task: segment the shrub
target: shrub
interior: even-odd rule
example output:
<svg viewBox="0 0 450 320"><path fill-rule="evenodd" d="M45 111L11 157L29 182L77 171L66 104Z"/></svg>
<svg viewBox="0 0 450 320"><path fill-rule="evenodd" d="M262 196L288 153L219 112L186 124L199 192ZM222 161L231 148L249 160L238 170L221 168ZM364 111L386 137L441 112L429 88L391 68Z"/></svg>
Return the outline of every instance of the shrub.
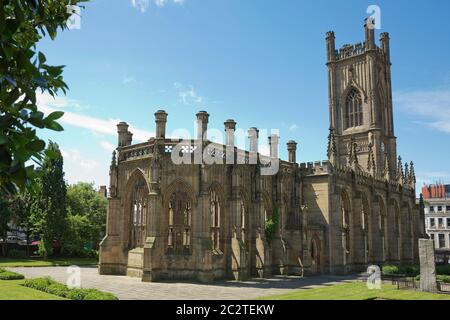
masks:
<svg viewBox="0 0 450 320"><path fill-rule="evenodd" d="M405 266L400 266L399 270L400 272L400 273L404 274L408 276L415 276L419 274L420 274L420 267L415 265L409 265Z"/></svg>
<svg viewBox="0 0 450 320"><path fill-rule="evenodd" d="M71 300L84 300L86 296L88 293L86 289L73 289L68 291L66 298L67 298Z"/></svg>
<svg viewBox="0 0 450 320"><path fill-rule="evenodd" d="M26 251L22 250L13 249L8 251L7 255L9 258L20 259L27 258L27 256Z"/></svg>
<svg viewBox="0 0 450 320"><path fill-rule="evenodd" d="M52 282L51 284L47 286L45 292L62 297L67 297L68 293L70 289L65 285L57 282Z"/></svg>
<svg viewBox="0 0 450 320"><path fill-rule="evenodd" d="M400 266L392 265L386 265L382 267L382 271L383 275L404 275L410 277L415 277L420 274L420 267L415 265L404 265ZM440 266L436 266L436 274L439 275L443 275L450 276L450 265L442 265Z"/></svg>
<svg viewBox="0 0 450 320"><path fill-rule="evenodd" d="M386 265L382 267L382 274L385 275L394 275L399 274L399 270L398 266L392 265Z"/></svg>
<svg viewBox="0 0 450 320"><path fill-rule="evenodd" d="M450 283L450 276L448 275L437 275L437 281L440 281L446 283Z"/></svg>
<svg viewBox="0 0 450 320"><path fill-rule="evenodd" d="M386 265L382 267L382 271L383 275L402 275L410 277L414 277L419 274L420 274L420 270L419 266L413 265L403 265L399 266L393 265Z"/></svg>
<svg viewBox="0 0 450 320"><path fill-rule="evenodd" d="M119 300L113 294L104 292L94 289L69 289L66 285L59 283L55 281L50 278L46 277L47 278L28 279L24 281L24 286L28 287L62 297L73 300Z"/></svg>
<svg viewBox="0 0 450 320"><path fill-rule="evenodd" d="M437 281L446 283L450 283L450 276L446 275L437 275L436 278ZM420 281L420 275L419 275L415 277L415 280Z"/></svg>
<svg viewBox="0 0 450 320"><path fill-rule="evenodd" d="M25 280L24 284L23 285L37 290L44 291L45 291L47 287L51 284L52 280L48 277L44 277L46 278L29 279Z"/></svg>
<svg viewBox="0 0 450 320"><path fill-rule="evenodd" d="M14 273L16 272L6 271L7 270L0 272L0 280L19 280L24 279L24 276L22 274Z"/></svg>
<svg viewBox="0 0 450 320"><path fill-rule="evenodd" d="M117 297L110 293L103 292L95 290L89 293L85 296L84 300L118 300Z"/></svg>
<svg viewBox="0 0 450 320"><path fill-rule="evenodd" d="M439 266L436 266L436 271L438 275L450 275L450 265L443 265Z"/></svg>

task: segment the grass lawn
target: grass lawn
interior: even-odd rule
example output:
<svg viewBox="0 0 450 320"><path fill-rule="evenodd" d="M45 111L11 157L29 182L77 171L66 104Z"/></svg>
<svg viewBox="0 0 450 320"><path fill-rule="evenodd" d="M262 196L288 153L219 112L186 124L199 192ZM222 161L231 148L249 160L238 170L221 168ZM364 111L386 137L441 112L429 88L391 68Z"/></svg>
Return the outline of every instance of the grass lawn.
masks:
<svg viewBox="0 0 450 320"><path fill-rule="evenodd" d="M35 267L56 266L60 266L79 265L77 266L86 265L96 265L98 262L98 260L93 258L51 258L47 260L40 258L17 259L7 258L0 258L0 267Z"/></svg>
<svg viewBox="0 0 450 320"><path fill-rule="evenodd" d="M5 281L0 279L0 300L66 300L66 299L37 290L21 286L20 284L25 280L9 280Z"/></svg>
<svg viewBox="0 0 450 320"><path fill-rule="evenodd" d="M364 282L353 282L344 284L332 285L314 289L309 289L301 290L290 293L258 298L261 300L369 300L376 299L399 300L450 300L450 295L444 294L435 294L409 290L397 290L397 287L390 284L383 284L381 290L369 290Z"/></svg>

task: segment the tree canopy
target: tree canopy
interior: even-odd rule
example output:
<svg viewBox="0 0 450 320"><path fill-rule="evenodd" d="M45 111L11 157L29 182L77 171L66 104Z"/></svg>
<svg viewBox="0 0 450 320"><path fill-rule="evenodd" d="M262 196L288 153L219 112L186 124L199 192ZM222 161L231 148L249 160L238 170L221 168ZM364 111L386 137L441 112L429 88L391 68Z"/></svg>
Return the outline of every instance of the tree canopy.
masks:
<svg viewBox="0 0 450 320"><path fill-rule="evenodd" d="M85 245L89 245L93 248L96 248L105 232L107 204L106 198L102 196L94 189L94 185L89 183L79 182L79 183L69 186L67 192L68 224L68 233L64 242L64 250L72 254L83 254Z"/></svg>
<svg viewBox="0 0 450 320"><path fill-rule="evenodd" d="M38 108L36 98L36 92L46 92L53 96L61 91L65 93L68 87L63 80L62 74L64 66L52 66L48 64L45 54L37 50L36 45L41 38L47 36L54 40L58 31L67 28L67 21L72 14L67 8L68 4L75 5L89 0L72 0L68 1L60 0L0 0L0 188L11 193L30 185L36 176L35 164L40 164L45 155L50 156L57 156L49 149L45 150L47 144L37 136L36 129L48 129L56 131L64 130L57 121L63 116L63 112L57 111L46 116Z"/></svg>
<svg viewBox="0 0 450 320"><path fill-rule="evenodd" d="M53 242L55 240L61 241L66 230L66 219L67 215L66 198L67 191L63 168L63 158L57 144L50 141L48 148L55 156L46 156L44 160L41 168L38 168L41 172L38 182L39 186L34 206L32 208L32 219L34 226L34 232L41 235L41 241L45 246L45 254L51 254Z"/></svg>

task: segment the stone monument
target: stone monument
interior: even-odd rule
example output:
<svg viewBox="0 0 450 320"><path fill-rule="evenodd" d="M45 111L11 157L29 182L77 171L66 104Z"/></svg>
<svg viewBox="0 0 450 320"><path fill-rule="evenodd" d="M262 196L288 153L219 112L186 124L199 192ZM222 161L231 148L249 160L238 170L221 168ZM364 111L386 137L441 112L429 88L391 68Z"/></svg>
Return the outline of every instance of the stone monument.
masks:
<svg viewBox="0 0 450 320"><path fill-rule="evenodd" d="M421 291L432 292L437 292L436 274L435 259L434 248L434 244L433 240L429 239L419 239L419 247L420 269L420 287Z"/></svg>

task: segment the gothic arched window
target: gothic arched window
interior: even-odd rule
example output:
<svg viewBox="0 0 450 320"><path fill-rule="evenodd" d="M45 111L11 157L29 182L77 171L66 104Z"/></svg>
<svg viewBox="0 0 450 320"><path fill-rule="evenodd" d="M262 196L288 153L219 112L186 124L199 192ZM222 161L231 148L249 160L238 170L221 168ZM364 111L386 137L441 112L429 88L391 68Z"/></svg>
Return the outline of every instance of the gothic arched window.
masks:
<svg viewBox="0 0 450 320"><path fill-rule="evenodd" d="M130 247L133 248L138 247L142 247L144 242L145 234L145 229L147 213L148 212L147 201L148 190L145 182L141 177L134 185L132 190L131 199L131 212L132 226L130 232Z"/></svg>
<svg viewBox="0 0 450 320"><path fill-rule="evenodd" d="M365 263L367 263L369 258L369 237L370 233L369 226L369 204L367 198L363 197L362 203L361 220L361 224L363 236L363 241L364 255Z"/></svg>
<svg viewBox="0 0 450 320"><path fill-rule="evenodd" d="M360 95L358 91L353 88L348 94L345 102L345 106L344 123L345 129L360 126L363 124L363 117L362 100Z"/></svg>
<svg viewBox="0 0 450 320"><path fill-rule="evenodd" d="M211 221L211 238L214 251L215 250L219 250L220 248L220 222L221 216L220 218L221 212L219 198L216 192L215 191L211 191L210 195L210 199Z"/></svg>
<svg viewBox="0 0 450 320"><path fill-rule="evenodd" d="M241 229L241 234L242 238L245 242L246 238L247 222L247 213L244 201L242 199L240 202L237 222L240 223Z"/></svg>
<svg viewBox="0 0 450 320"><path fill-rule="evenodd" d="M192 208L190 199L186 192L179 191L172 194L169 203L169 217L168 240L168 247L175 250L177 253L189 248L191 237L191 218Z"/></svg>
<svg viewBox="0 0 450 320"><path fill-rule="evenodd" d="M350 251L350 216L349 199L346 193L342 193L341 196L340 203L342 230L342 244L344 261L344 265L347 265L349 261Z"/></svg>

